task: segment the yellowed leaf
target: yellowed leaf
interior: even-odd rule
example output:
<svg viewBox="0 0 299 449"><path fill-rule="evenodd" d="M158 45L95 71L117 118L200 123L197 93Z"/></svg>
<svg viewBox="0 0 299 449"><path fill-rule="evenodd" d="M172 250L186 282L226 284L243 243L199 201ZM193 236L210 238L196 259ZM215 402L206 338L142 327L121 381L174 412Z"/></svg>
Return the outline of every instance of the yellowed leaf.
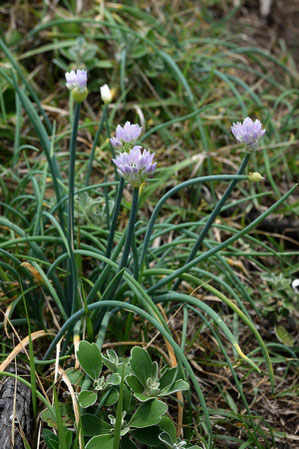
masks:
<svg viewBox="0 0 299 449"><path fill-rule="evenodd" d="M21 352L25 350L25 348L29 343L29 336L26 336L25 338L20 341L20 342L6 358L2 363L0 366L0 370L1 372L5 370L6 368L17 355ZM41 330L42 331L37 331L32 333L31 336L32 341L33 341L41 337L54 335L56 334L52 332L48 332Z"/></svg>
<svg viewBox="0 0 299 449"><path fill-rule="evenodd" d="M42 277L36 268L28 262L24 262L20 265L23 266L32 274L32 275L37 282L41 284L44 284L44 281Z"/></svg>
<svg viewBox="0 0 299 449"><path fill-rule="evenodd" d="M227 261L229 265L234 266L240 269L247 275L248 275L248 273L243 263L239 260L235 260L230 258L226 258L226 262Z"/></svg>

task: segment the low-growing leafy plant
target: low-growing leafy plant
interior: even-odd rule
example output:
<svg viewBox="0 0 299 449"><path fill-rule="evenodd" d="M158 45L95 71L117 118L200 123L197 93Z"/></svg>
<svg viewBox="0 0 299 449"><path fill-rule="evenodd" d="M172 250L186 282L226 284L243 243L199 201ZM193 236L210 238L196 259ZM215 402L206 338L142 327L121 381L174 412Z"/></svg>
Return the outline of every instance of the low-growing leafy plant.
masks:
<svg viewBox="0 0 299 449"><path fill-rule="evenodd" d="M114 448L115 435L118 430L122 448L131 448L137 447L133 441L140 442L149 446L178 448L185 447L187 443L176 438L176 431L174 422L166 413L168 409L166 402L167 397L171 397L175 392L189 390L189 384L182 378L186 375L177 367L170 368L166 365L159 367L157 361L152 361L147 351L137 346L132 348L130 357L119 357L115 351L107 350L106 355L102 354L96 344L85 341L80 341L77 353L80 366L86 375L83 379L78 370L71 369L67 371L70 379L75 385L79 386L78 401L81 408L82 431L85 439L86 449L107 448ZM57 441L56 436L47 430L43 433L49 449L53 449L53 441ZM49 424L58 427L46 408L41 416ZM63 405L62 410L65 427L70 416ZM120 415L120 424L117 428L117 412L119 402L123 403ZM66 427L65 432L69 441L72 441ZM103 373L103 365L108 369L108 373ZM195 449L199 446L189 445L186 447ZM73 426L73 420L67 424ZM120 401L120 393L123 399Z"/></svg>

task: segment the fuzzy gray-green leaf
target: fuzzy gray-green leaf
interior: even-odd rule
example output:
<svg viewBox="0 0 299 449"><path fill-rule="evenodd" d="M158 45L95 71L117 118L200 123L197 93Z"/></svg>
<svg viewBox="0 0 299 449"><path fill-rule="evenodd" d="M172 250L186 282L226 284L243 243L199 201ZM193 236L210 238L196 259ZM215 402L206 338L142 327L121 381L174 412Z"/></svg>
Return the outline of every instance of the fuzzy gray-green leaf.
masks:
<svg viewBox="0 0 299 449"><path fill-rule="evenodd" d="M94 343L90 343L86 341L81 341L79 344L79 348L77 352L77 356L79 361L82 368L86 373L89 376L94 380L98 379L101 372L102 366L101 354L98 346Z"/></svg>
<svg viewBox="0 0 299 449"><path fill-rule="evenodd" d="M163 415L165 414L168 408L166 404L162 402L157 399L153 399L142 404L137 410L132 417L128 425L131 427L135 427L140 428L152 426L158 423Z"/></svg>

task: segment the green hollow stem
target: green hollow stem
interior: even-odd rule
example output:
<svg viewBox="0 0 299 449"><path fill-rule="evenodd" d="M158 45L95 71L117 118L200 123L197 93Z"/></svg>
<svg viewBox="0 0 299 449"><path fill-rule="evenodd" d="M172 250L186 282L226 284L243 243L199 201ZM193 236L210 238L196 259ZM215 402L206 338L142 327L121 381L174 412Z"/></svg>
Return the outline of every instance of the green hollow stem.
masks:
<svg viewBox="0 0 299 449"><path fill-rule="evenodd" d="M110 218L109 201L108 188L106 187L104 188L105 204L105 209L107 225L107 228L110 229ZM106 173L104 178L105 182L107 182L108 176Z"/></svg>
<svg viewBox="0 0 299 449"><path fill-rule="evenodd" d="M115 278L112 282L111 288L107 287L107 290L103 294L102 300L106 298L107 294L111 297L113 297L117 289L123 275L122 270L126 267L131 247L134 230L135 223L138 209L138 205L139 187L134 188L131 208L130 214L129 221L126 231L126 237L125 241L124 248L118 270L118 273Z"/></svg>
<svg viewBox="0 0 299 449"><path fill-rule="evenodd" d="M81 103L76 102L73 120L73 126L70 144L70 150L69 173L68 198L68 237L70 248L74 250L74 196L75 174L75 166L76 148L77 134L79 122L80 112Z"/></svg>
<svg viewBox="0 0 299 449"><path fill-rule="evenodd" d="M19 243L23 238L23 241L29 244L30 248L35 255L41 260L47 263L47 259L40 247L36 242L36 238L34 237L31 238L26 236L26 232L21 228L15 224L11 222L5 218L0 216L0 224L6 227L21 236L17 243ZM56 291L60 293L60 284L58 279L55 273L53 273L53 281ZM3 253L13 260L18 264L20 262L11 254L0 248L0 252ZM61 312L63 316L64 313L64 309L62 305ZM37 238L39 242L43 239ZM64 297L61 294L60 297Z"/></svg>
<svg viewBox="0 0 299 449"><path fill-rule="evenodd" d="M118 186L114 208L112 218L111 227L109 233L105 256L108 258L110 257L113 245L116 228L117 220L119 214L123 192L125 182L123 178L121 178Z"/></svg>
<svg viewBox="0 0 299 449"><path fill-rule="evenodd" d="M115 262L124 244L124 236L125 238L124 234L122 237L115 248L110 258L105 257L106 261L102 261L106 264L105 265L99 277L90 291L87 296L87 303L89 304L92 302L99 291L102 292L104 291L105 287L106 280L109 275L111 271L111 267L110 266L107 262L107 260Z"/></svg>
<svg viewBox="0 0 299 449"><path fill-rule="evenodd" d="M110 258L112 250L117 223L117 219L119 214L123 192L125 180L121 177L118 187L116 195L115 205L114 206L111 226L109 232L108 239L105 256L108 258ZM97 282L97 285L101 285L101 292L103 292L105 288L106 277L105 273L109 271L105 267L100 276Z"/></svg>
<svg viewBox="0 0 299 449"><path fill-rule="evenodd" d="M235 187L238 181L239 180L234 179L230 183L223 195L216 205L213 211L210 215L208 220L201 231L186 261L186 264L192 260L193 260L202 243L219 213ZM238 170L236 175L243 175L245 169L248 163L251 153L247 152L244 157ZM181 282L181 278L178 278L174 285L173 290L177 290Z"/></svg>
<svg viewBox="0 0 299 449"><path fill-rule="evenodd" d="M113 160L116 156L114 148L112 144L111 143L110 137L111 137L109 125L108 119L106 113L105 120L106 130L109 142L110 149ZM115 180L119 180L120 176L119 177L115 164L114 166L115 176Z"/></svg>
<svg viewBox="0 0 299 449"><path fill-rule="evenodd" d="M70 275L68 281L68 293L67 298L68 312L73 313L75 309L77 300L77 268L74 253L74 197L75 175L75 164L76 152L77 134L79 122L81 103L77 102L75 104L75 109L73 119L73 125L70 146L69 176L68 195L68 221L67 236L70 254L69 263Z"/></svg>
<svg viewBox="0 0 299 449"><path fill-rule="evenodd" d="M205 176L192 179L184 182L174 187L170 190L160 199L155 208L152 214L148 224L147 229L145 236L139 265L141 269L140 273L142 274L142 269L146 253L149 245L151 234L153 230L154 224L158 214L164 204L167 200L169 198L175 194L180 190L184 188L200 182L223 181L230 181L234 180L238 181L243 180L248 180L248 176L242 175L214 175L210 176Z"/></svg>
<svg viewBox="0 0 299 449"><path fill-rule="evenodd" d="M228 246L245 235L253 229L270 214L291 195L293 191L297 188L298 184L295 184L292 188L275 203L266 211L253 221L247 226L242 230L237 233L220 244L212 248L208 251L195 258L191 261L186 264L175 271L170 275L165 277L159 281L154 285L147 290L148 294L160 288L171 281L187 271L194 266L210 257Z"/></svg>
<svg viewBox="0 0 299 449"><path fill-rule="evenodd" d="M16 91L15 94L15 99L16 119L15 131L14 146L14 154L11 163L14 168L17 164L19 159L20 151L19 153L20 139L20 135L22 118L21 113L21 101Z"/></svg>
<svg viewBox="0 0 299 449"><path fill-rule="evenodd" d="M103 271L108 267L108 270L118 273L123 274L124 280L128 287L134 294L143 309L149 311L147 312L156 317L159 321L165 328L168 333L169 330L162 314L160 310L154 303L144 289L140 283L126 270L122 270L118 272L119 268L119 264L112 260L114 257L114 253L111 259L108 259L99 252L91 251L89 248L85 249L75 250L75 254L85 257L91 258L94 260L98 260L105 263L107 265ZM60 265L67 256L65 252L52 264L51 269L57 266L57 262L58 260ZM90 297L90 301L92 301L96 294L97 290L95 289L92 296ZM120 250L123 246L123 244L120 244ZM93 286L96 287L96 282ZM118 249L116 247L115 251ZM87 300L88 303L88 297Z"/></svg>
<svg viewBox="0 0 299 449"><path fill-rule="evenodd" d="M132 241L133 231L134 233L134 227L136 219L138 209L138 205L139 187L135 188L134 187L130 216L128 225L126 233L126 237L123 254L122 253L122 258L120 263L119 270L120 270L125 267L126 267L129 254Z"/></svg>
<svg viewBox="0 0 299 449"><path fill-rule="evenodd" d="M104 123L106 121L107 111L107 105L105 104L103 108L103 110L101 118L96 133L93 143L89 160L87 170L85 182L85 186L89 185L92 168L92 165L94 157L95 150L99 139L100 134L101 134Z"/></svg>

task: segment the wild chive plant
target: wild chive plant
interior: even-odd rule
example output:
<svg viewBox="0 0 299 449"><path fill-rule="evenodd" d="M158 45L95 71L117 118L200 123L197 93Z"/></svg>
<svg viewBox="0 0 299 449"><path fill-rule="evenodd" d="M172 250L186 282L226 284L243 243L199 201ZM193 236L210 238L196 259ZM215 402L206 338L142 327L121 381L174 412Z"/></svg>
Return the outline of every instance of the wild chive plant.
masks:
<svg viewBox="0 0 299 449"><path fill-rule="evenodd" d="M174 350L175 358L181 367L184 366L193 383L200 400L204 423L207 434L206 447L213 447L213 431L207 407L198 381L184 353L172 337L164 317L156 303L165 304L172 302L198 308L217 324L231 343L237 355L259 373L261 369L244 354L235 338L218 313L206 304L182 292L178 287L182 278L196 285L199 280L194 272L189 274L188 271L202 260L206 260L252 229L290 194L289 192L259 218L227 240L196 257L194 257L225 201L238 181L251 179L253 181L258 180L258 173L254 176L242 174L249 160L249 153L247 153L237 175L219 175L196 178L176 186L159 200L149 223L144 241L138 248L136 244L136 231L135 227L138 210L138 198L140 185L145 182L147 177L155 171L156 165L153 161L153 154L146 150L142 152L140 146L135 145L141 131L140 127L127 122L124 127L117 126L116 137L111 139L112 145L119 153L113 160L121 177L114 209L113 224L109 234L114 236L120 203L119 195L126 180L133 188L133 196L129 220L126 231L115 247L110 259L89 247L73 251L78 255L88 257L102 262L104 266L86 297L85 306L72 315L64 324L47 351L46 358L50 355L55 345L64 334L87 313L93 329L92 334L95 335L100 331L98 343L101 347L103 339L102 326L111 317L111 313L105 311L111 307L115 310L128 310L138 314L157 328L163 337ZM185 264L175 270L147 267L152 257L150 247L151 235L158 212L168 197L188 185L218 180L227 180L231 183L204 226ZM272 366L265 345L241 300L237 295L237 305L215 288L211 287L213 293L229 306L237 316L247 324L257 339L266 361L271 382L273 382ZM115 420L108 425L109 437L97 435L96 438L102 438L113 447L118 447L122 432L126 433L122 406L120 412L117 408ZM97 400L95 394L85 393L82 389L81 400ZM168 436L161 440L163 446L178 444ZM163 274L163 279L154 282L150 280ZM253 135L255 147L260 136ZM248 136L248 118L245 130ZM132 247L132 259L129 258ZM169 283L174 280L174 287ZM205 441L204 435L201 441Z"/></svg>
<svg viewBox="0 0 299 449"><path fill-rule="evenodd" d="M2 251L9 264L4 267L18 277L20 271L23 276L22 281L30 318L38 329L47 327L46 317L36 305L43 296L58 329L45 355L43 363L52 363L49 358L57 345L57 358L73 354L72 337L75 345L86 333L88 338L97 342L93 345L95 355L88 359L95 371L100 362L96 361L112 319L121 316L120 323L128 340L133 329L132 316L141 318L144 332L145 323L160 334L160 342L164 339L168 354L168 372L185 373L200 401L197 438L196 442L206 448L212 448L216 439L213 424L213 412L207 405L197 376L185 351L189 313L195 313L211 331L223 353L245 407L253 435L260 431L255 423L238 377L236 364L245 363L259 374L263 369L260 362L265 361L273 389L273 371L267 348L252 319L245 301L256 307L250 295L221 256L221 251L244 237L290 196L295 187L291 189L258 218L220 243L206 237L237 182L259 181L261 177L243 174L248 163L251 149L255 148L264 131L248 118L233 127L236 137L248 150L236 175L211 175L194 178L177 185L162 196L153 211L148 224L142 227L138 219L138 198L142 197L148 175L152 175L156 168L151 151L140 149L138 140L141 134L141 127L137 124L127 123L116 128L116 136L111 139L112 162L116 167L115 180L91 186L87 182L75 192L75 164L77 136L80 114L80 103L87 94L86 79L82 71L68 73L67 82L76 103L71 135L67 208L65 208L66 197L62 197L62 180L54 150L55 140L55 128L50 128L52 140L27 95L18 85L15 74L11 74L11 82L39 137L48 162L42 174L45 187L49 170L55 188L56 204L49 210L45 210L35 177L38 173L29 173L39 201L36 215L38 226L31 226L22 218L26 232L11 219L1 217L0 222L5 229L14 234L14 238L3 246ZM90 379L85 379L79 390L79 405L99 406L91 414L90 421L104 426L107 446L117 449L122 438L122 447L137 447L130 439L125 446L125 435L134 427L132 420L138 410L143 420L144 410L152 404L162 409L154 414L158 420L151 424L158 427L160 447L185 447L185 441L176 440L176 433L163 428L166 407L155 395L164 396L159 384L164 376L156 377L156 371L141 380L132 367L132 351L130 364L132 371L129 375L123 368L116 376L109 375L102 380L98 369L96 380L87 373L90 378L96 381L95 392L90 386ZM189 186L217 181L231 182L209 217L197 223L168 223L163 227L156 223L159 212L169 197ZM237 322L247 326L258 342L263 358L253 359L244 354L235 336L215 308L193 295L199 288L208 292L231 309ZM74 215L74 198L76 193L103 189L108 211L106 217L108 225L96 228L79 226ZM56 393L54 393L54 408L42 395L38 395L46 405L58 430L58 443L65 447L73 437L66 428ZM123 190L129 183L134 188L128 225L124 232L118 232L117 224L122 206ZM175 340L168 322L174 310L183 307L184 327L182 342ZM97 391L115 388L120 399L110 418L101 406L102 397ZM92 435L84 427L82 409L75 422L76 436L91 449ZM134 401L147 398L136 410L130 409L130 420L125 424L126 391L133 386ZM231 276L235 284L233 288L225 278L217 277L211 268L219 263L225 268L227 277ZM31 248L22 247L21 258L27 260L27 265L21 265L18 253L14 254L11 248L25 243ZM8 317L15 316L21 296L17 291ZM107 124L107 89L102 94L104 106L101 120ZM78 359L84 371L87 367L81 355L87 347L83 342L79 344ZM182 412L178 410L178 438L184 438ZM228 339L234 351L234 364L223 344ZM170 245L162 240L170 232L177 234L182 231ZM50 242L57 244L55 252L50 252L39 242ZM181 392L185 387L175 390L179 410L183 403ZM103 128L100 122L92 147L94 150ZM111 218L109 211L110 193L114 194L114 205ZM92 150L86 176L90 172L94 155ZM161 236L162 244L157 248L151 244ZM78 401L73 394L73 407L78 412ZM68 226L64 226L65 212L68 217ZM213 285L202 281L208 278L213 280ZM204 244L208 249L197 254ZM143 335L150 341L147 328ZM186 239L189 246L181 248ZM201 226L199 234L194 231ZM61 338L63 343L59 353Z"/></svg>
<svg viewBox="0 0 299 449"><path fill-rule="evenodd" d="M134 189L129 222L126 232L126 240L119 269L121 269L127 265L127 260L129 255L138 207L138 201L139 189L142 183L144 183L149 175L152 175L155 171L157 163L153 163L154 153L144 150L142 153L139 146L135 146L127 152L125 151L112 160L117 167L117 171L121 177L127 181ZM135 129L132 134L128 133L129 135L128 139L134 138L136 134ZM138 125L130 125L131 129L137 126ZM124 128L125 129L127 124L126 124Z"/></svg>
<svg viewBox="0 0 299 449"><path fill-rule="evenodd" d="M73 121L72 133L70 143L69 181L68 190L68 226L67 233L69 257L69 267L71 274L69 278L67 298L68 304L67 310L69 315L77 308L78 294L78 275L76 263L74 255L74 193L75 171L76 149L77 130L78 130L81 103L85 100L88 94L87 85L87 71L78 69L75 73L74 69L69 73L65 74L67 88L71 91L72 96L75 101L75 109Z"/></svg>

